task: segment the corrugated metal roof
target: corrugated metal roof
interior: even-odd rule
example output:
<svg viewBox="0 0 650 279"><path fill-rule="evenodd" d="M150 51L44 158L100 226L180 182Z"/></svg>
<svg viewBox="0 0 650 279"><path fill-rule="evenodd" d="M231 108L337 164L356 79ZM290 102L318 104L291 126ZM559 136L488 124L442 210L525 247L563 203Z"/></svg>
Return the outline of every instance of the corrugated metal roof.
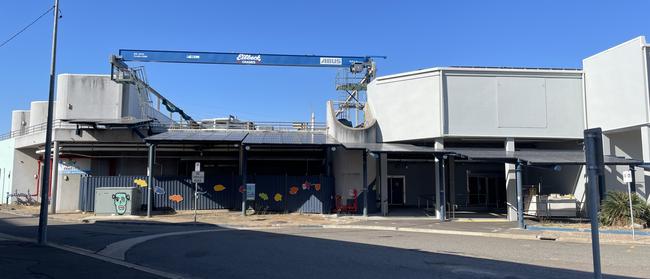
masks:
<svg viewBox="0 0 650 279"><path fill-rule="evenodd" d="M145 139L146 142L165 143L201 142L241 142L246 136L249 133L245 131L226 131L204 130L169 130L169 131L149 137Z"/></svg>
<svg viewBox="0 0 650 279"><path fill-rule="evenodd" d="M324 133L318 132L290 132L282 131L284 132L272 131L250 131L243 141L243 144L257 144L280 145L337 145L339 144L335 139Z"/></svg>
<svg viewBox="0 0 650 279"><path fill-rule="evenodd" d="M212 142L234 142L246 144L285 145L338 145L339 143L333 138L321 132L298 132L276 131L242 131L210 130L169 130L169 131L146 138L145 142L162 143L175 143Z"/></svg>

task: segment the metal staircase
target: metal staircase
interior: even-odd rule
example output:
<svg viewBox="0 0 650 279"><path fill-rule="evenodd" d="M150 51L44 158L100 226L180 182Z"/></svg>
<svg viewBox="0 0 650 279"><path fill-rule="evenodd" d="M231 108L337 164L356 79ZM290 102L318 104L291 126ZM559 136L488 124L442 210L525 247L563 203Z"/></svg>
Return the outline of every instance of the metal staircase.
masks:
<svg viewBox="0 0 650 279"><path fill-rule="evenodd" d="M139 67L132 68L132 72L135 78L134 84L136 87L138 92L139 104L141 112L141 119L153 119L152 108L152 102L150 97L148 88L146 85L148 84L144 67L141 66Z"/></svg>
<svg viewBox="0 0 650 279"><path fill-rule="evenodd" d="M361 64L361 68L356 69L352 67L348 70L341 70L337 73L336 82L336 90L343 92L340 95L339 100L335 102L336 106L336 110L335 114L338 119L346 120L352 123L352 127L363 127L365 123L365 115L364 111L367 98L366 97L367 84L375 77L375 63L370 63L368 64ZM350 118L354 116L354 120Z"/></svg>

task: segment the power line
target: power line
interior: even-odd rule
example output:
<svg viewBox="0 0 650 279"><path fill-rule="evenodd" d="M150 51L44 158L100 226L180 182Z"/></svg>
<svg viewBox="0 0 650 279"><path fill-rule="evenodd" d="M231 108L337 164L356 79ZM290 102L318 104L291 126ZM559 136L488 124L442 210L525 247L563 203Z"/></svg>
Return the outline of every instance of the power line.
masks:
<svg viewBox="0 0 650 279"><path fill-rule="evenodd" d="M30 27L47 14L54 9L54 6L53 6L50 8L26 26L9 38L1 43L0 45L0 49L2 47L15 38Z"/></svg>

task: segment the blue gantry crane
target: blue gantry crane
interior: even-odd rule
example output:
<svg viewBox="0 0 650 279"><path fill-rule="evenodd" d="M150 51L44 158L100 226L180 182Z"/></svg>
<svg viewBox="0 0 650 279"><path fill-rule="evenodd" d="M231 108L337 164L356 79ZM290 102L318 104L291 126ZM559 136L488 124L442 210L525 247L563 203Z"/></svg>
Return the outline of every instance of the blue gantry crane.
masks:
<svg viewBox="0 0 650 279"><path fill-rule="evenodd" d="M249 53L178 51L120 49L118 55L111 56L111 76L114 81L135 84L140 92L146 92L140 94L142 104L149 103L148 96L149 92L157 96L168 111L179 114L182 118L190 123L196 122L181 109L176 106L150 86L146 80L146 76L142 67L131 68L125 63L130 61L139 62L185 63L208 64L248 65L275 66L319 67L334 68L347 68L346 74L337 80L337 90L345 91L347 95L344 101L340 103L337 112L337 116L348 108L363 108L363 104L359 97L361 91L365 91L367 85L375 78L376 68L373 58L387 58L383 56L349 56L327 55L300 55ZM145 108L143 106L143 115L148 115Z"/></svg>

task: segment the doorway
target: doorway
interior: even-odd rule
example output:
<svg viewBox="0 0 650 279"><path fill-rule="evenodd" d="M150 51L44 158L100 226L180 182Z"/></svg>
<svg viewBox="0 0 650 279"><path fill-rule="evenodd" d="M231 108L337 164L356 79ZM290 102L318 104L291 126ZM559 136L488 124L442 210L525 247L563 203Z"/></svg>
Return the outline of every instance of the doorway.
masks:
<svg viewBox="0 0 650 279"><path fill-rule="evenodd" d="M405 176L387 176L388 190L388 204L392 206L404 206L406 202Z"/></svg>
<svg viewBox="0 0 650 279"><path fill-rule="evenodd" d="M473 173L467 172L467 196L465 208L481 210L495 210L505 209L506 201L505 180L503 175L494 173Z"/></svg>

